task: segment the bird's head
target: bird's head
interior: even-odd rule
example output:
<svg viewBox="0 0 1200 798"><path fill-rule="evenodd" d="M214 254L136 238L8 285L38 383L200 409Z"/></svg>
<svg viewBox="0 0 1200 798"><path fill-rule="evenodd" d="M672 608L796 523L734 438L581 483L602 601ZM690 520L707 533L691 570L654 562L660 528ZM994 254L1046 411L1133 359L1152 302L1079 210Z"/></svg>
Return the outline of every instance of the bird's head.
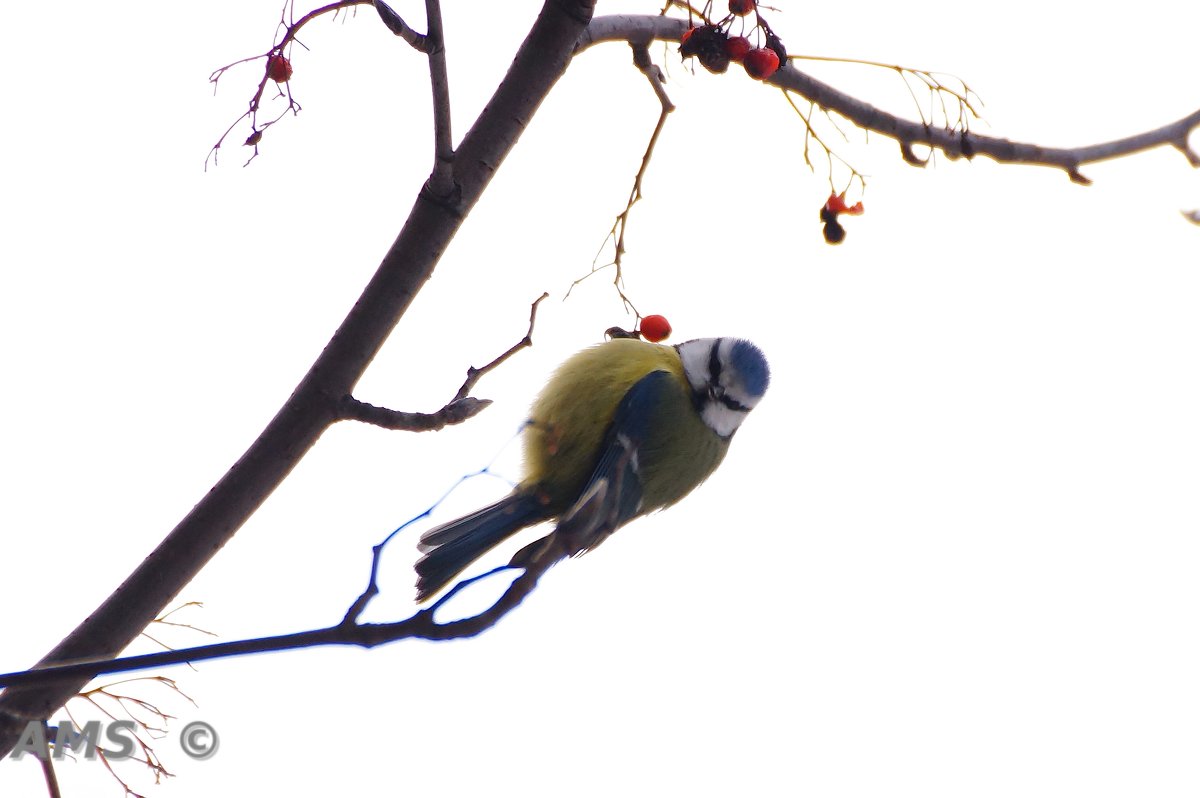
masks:
<svg viewBox="0 0 1200 798"><path fill-rule="evenodd" d="M724 438L732 436L750 411L761 399L769 385L770 371L763 353L751 342L742 339L722 337L692 340L676 345L697 411L708 426L718 435Z"/></svg>

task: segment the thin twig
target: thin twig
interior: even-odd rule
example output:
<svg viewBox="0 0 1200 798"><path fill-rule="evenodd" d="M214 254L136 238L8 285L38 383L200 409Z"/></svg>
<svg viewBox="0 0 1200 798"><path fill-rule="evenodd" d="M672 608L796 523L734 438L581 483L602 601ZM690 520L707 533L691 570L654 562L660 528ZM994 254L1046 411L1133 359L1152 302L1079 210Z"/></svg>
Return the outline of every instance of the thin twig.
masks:
<svg viewBox="0 0 1200 798"><path fill-rule="evenodd" d="M804 114L789 93L785 91L784 96L795 112L805 124L804 160L806 164L815 175L816 169L810 157L809 146L810 140L815 141L826 154L827 169L831 191L836 191L833 179L833 159L835 158L852 172L848 182L853 183L856 179L865 189L865 180L863 176L856 168L828 146L817 132L811 123L811 115L815 105L811 104L808 117Z"/></svg>
<svg viewBox="0 0 1200 798"><path fill-rule="evenodd" d="M928 70L869 60L828 56L800 55L790 55L789 60L861 65L894 71L904 79L906 86L912 95L911 87L907 82L907 76L911 75L919 80L931 91L952 97L976 119L981 118L980 108L975 107L984 105L981 98L966 82L956 76ZM939 77L939 73L955 81L962 86L961 91L953 88ZM920 105L913 93L914 103L920 112ZM964 121L960 113L960 122Z"/></svg>
<svg viewBox="0 0 1200 798"><path fill-rule="evenodd" d="M215 164L220 149L231 132L239 123L247 118L251 120L251 134L244 143L255 148L247 164L258 155L258 146L264 132L290 112L294 115L299 113L301 107L291 94L289 81L285 84L287 93L280 89L280 95L288 99L288 106L273 120L260 124L257 119L267 84L272 81L269 72L270 59L275 56L284 57L286 48L294 41L302 28L314 19L329 13L335 13L357 5L372 4L372 0L340 0L310 11L298 20L289 22L286 17L293 8L293 0L286 0L279 25L284 29L284 36L265 53L235 61L216 70L209 76L209 81L214 84L214 90L220 79L226 72L235 66L262 58L267 59L263 75L246 111L231 124L211 149L205 163L206 170L210 159Z"/></svg>
<svg viewBox="0 0 1200 798"><path fill-rule="evenodd" d="M452 403L466 398L470 392L482 377L499 366L521 349L531 347L533 343L532 337L535 325L538 305L550 295L545 292L531 303L527 332L525 336L502 354L481 368L468 367L467 377L457 393Z"/></svg>
<svg viewBox="0 0 1200 798"><path fill-rule="evenodd" d="M57 778L52 759L47 746L45 750L38 752L47 789L48 798L62 798L61 790ZM48 739L48 723L43 719L42 724L44 741Z"/></svg>
<svg viewBox="0 0 1200 798"><path fill-rule="evenodd" d="M399 411L373 405L347 395L338 403L339 420L352 420L370 424L391 430L418 432L441 430L447 426L461 423L473 417L491 404L491 400L468 397L453 400L436 412L430 413Z"/></svg>
<svg viewBox="0 0 1200 798"><path fill-rule="evenodd" d="M422 53L428 52L428 41L427 37L411 28L400 15L382 0L373 0L373 4L386 27L395 35L402 38L415 50Z"/></svg>
<svg viewBox="0 0 1200 798"><path fill-rule="evenodd" d="M635 64L647 79L660 102L660 115L643 156L625 207L617 216L612 227L604 240L588 274L573 281L567 292L567 297L580 284L596 273L610 267L614 269L613 284L626 310L631 311L640 318L640 314L624 290L623 269L623 258L626 252L625 237L628 221L633 208L642 197L643 182L668 115L676 109L666 92L662 71L651 59L647 43L630 42ZM597 265L601 254L612 240L614 253L612 260L602 265Z"/></svg>
<svg viewBox="0 0 1200 798"><path fill-rule="evenodd" d="M49 667L16 673L0 674L0 687L27 686L80 677L93 678L99 674L127 672L240 655L331 645L356 645L368 648L405 639L447 640L473 637L483 632L520 604L534 589L542 575L558 561L554 558L538 558L524 566L524 571L489 608L476 615L444 623L435 621L434 613L459 591L471 584L510 567L506 566L462 581L436 602L402 621L378 624L364 624L344 621L334 626L296 633L228 642L173 651Z"/></svg>
<svg viewBox="0 0 1200 798"><path fill-rule="evenodd" d="M466 379L454 397L442 408L432 413L399 411L373 405L357 399L350 395L343 396L338 405L338 420L352 420L371 424L392 430L419 432L440 430L447 426L461 423L475 416L492 403L490 399L478 399L467 395L483 376L496 368L522 348L532 346L532 338L538 305L549 296L544 292L531 306L528 329L525 336L501 355L483 367L469 367Z"/></svg>

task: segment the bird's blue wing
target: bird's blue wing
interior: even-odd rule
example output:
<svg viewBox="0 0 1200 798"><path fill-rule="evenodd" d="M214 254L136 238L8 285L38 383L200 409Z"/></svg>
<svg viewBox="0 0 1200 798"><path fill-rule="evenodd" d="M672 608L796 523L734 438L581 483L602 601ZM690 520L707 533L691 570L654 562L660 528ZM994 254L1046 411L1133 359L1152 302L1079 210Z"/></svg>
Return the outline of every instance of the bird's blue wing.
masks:
<svg viewBox="0 0 1200 798"><path fill-rule="evenodd" d="M595 547L622 525L641 513L643 498L641 449L658 417L663 402L671 398L669 392L676 389L674 376L665 371L654 371L642 378L632 386L622 399L605 434L596 466L574 505L562 515L552 538L562 554L574 556Z"/></svg>

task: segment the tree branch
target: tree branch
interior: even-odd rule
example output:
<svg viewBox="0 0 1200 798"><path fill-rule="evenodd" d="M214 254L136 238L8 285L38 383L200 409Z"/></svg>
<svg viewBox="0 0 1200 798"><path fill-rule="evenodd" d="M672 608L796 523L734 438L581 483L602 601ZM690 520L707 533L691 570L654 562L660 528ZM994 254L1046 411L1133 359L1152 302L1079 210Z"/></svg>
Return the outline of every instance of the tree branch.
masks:
<svg viewBox="0 0 1200 798"><path fill-rule="evenodd" d="M38 663L38 667L83 660L89 663L70 672L54 671L53 682L7 688L0 696L0 758L10 750L28 721L45 719L77 692L97 670L95 661L113 656L128 645L231 537L299 462L328 426L343 417L342 397L347 397L438 263L440 257L549 92L577 52L603 41L621 40L642 46L655 39L678 41L688 22L659 16L614 16L591 20L595 0L547 0L500 86L460 144L449 172L457 190L448 196L423 187L394 244L349 314L281 410L248 450L111 596ZM1200 165L1200 157L1187 143L1188 134L1200 123L1200 110L1158 129L1112 141L1073 149L1044 147L921 124L887 114L801 72L791 62L769 80L865 128L896 139L910 154L914 145L927 145L953 155L986 155L1000 162L1050 165L1065 170L1075 181L1087 181L1077 170L1084 164L1122 156L1167 144L1179 149L1193 165ZM540 575L532 569L517 579L496 605L481 615L442 625L432 623L431 613L440 603L400 623L322 630L328 641L372 645L406 637L444 639L474 635L520 603ZM359 4L348 0L325 7Z"/></svg>
<svg viewBox="0 0 1200 798"><path fill-rule="evenodd" d="M666 92L662 71L651 59L647 43L630 41L634 64L647 79L660 103L660 114L643 156L624 209L617 216L596 257L588 274L573 281L567 292L567 297L580 284L598 272L611 266L614 270L613 284L625 308L640 318L640 313L630 298L625 294L623 283L623 260L625 253L625 234L632 209L642 197L643 182L668 116L676 109ZM609 241L613 241L614 255L612 260L601 266L597 264Z"/></svg>
<svg viewBox="0 0 1200 798"><path fill-rule="evenodd" d="M569 65L576 42L591 18L595 0L547 0L499 87L462 142L452 170L459 191L454 198L438 197L422 188L399 235L352 309L284 406L248 450L116 591L38 663L38 668L58 663L111 657L126 647L203 567L294 468L329 425L338 419L340 398L349 394L436 266L443 252L542 102ZM37 686L6 689L0 696L0 758L10 751L29 719L46 719L87 683L87 673Z"/></svg>
<svg viewBox="0 0 1200 798"><path fill-rule="evenodd" d="M908 156L905 160L916 165L924 165L925 160L917 158L911 149L915 145L925 145L941 150L951 157L971 157L985 155L1000 163L1052 166L1064 170L1072 181L1085 185L1092 182L1078 170L1082 165L1120 157L1166 145L1174 146L1184 152L1192 166L1200 166L1200 158L1187 145L1187 136L1200 122L1200 110L1160 128L1115 140L1073 148L1056 148L926 125L900 118L851 97L789 65L770 79L771 83L799 94L825 108L841 115L860 127L883 134L898 141Z"/></svg>
<svg viewBox="0 0 1200 798"><path fill-rule="evenodd" d="M419 52L426 53L428 49L428 38L411 28L391 7L381 0L374 0L373 4L386 27L395 35L402 38L412 47Z"/></svg>
<svg viewBox="0 0 1200 798"><path fill-rule="evenodd" d="M912 147L923 145L941 150L952 158L985 155L1001 163L1052 166L1063 170L1075 182L1087 185L1091 181L1078 170L1082 165L1120 157L1166 145L1179 150L1193 167L1200 167L1200 155L1188 143L1188 135L1200 125L1200 110L1159 128L1119 139L1075 148L1053 148L924 124L897 117L850 96L796 68L794 57L766 82L797 94L829 111L837 113L861 128L885 135L899 142L903 159L914 165L924 165L927 160L917 157ZM603 42L626 41L636 44L655 40L678 41L688 26L687 20L659 16L611 15L593 19L577 44L577 52Z"/></svg>
<svg viewBox="0 0 1200 798"><path fill-rule="evenodd" d="M210 159L216 162L220 149L231 132L243 119L251 119L252 134L244 143L255 147L251 160L258 155L258 144L267 128L279 121L290 111L296 115L301 107L291 94L290 84L286 80L288 106L274 119L259 125L257 114L261 110L263 95L271 77L270 60L276 57L282 58L302 28L319 17L331 13L335 14L358 5L371 3L373 0L339 0L306 13L298 21L288 22L288 12L293 8L291 0L285 3L280 25L284 30L284 36L264 54L242 59L215 70L209 77L209 82L215 86L226 72L235 66L262 58L267 59L257 90L250 100L248 110L236 119L218 139L205 161L205 169ZM392 17L402 25L403 21L389 8ZM388 18L381 9L380 14L388 24Z"/></svg>
<svg viewBox="0 0 1200 798"><path fill-rule="evenodd" d="M451 172L454 156L451 121L451 109L443 24L439 0L426 0L428 54L433 107L435 161L428 185L430 191L440 197L449 197L455 189Z"/></svg>
<svg viewBox="0 0 1200 798"><path fill-rule="evenodd" d="M361 610L357 602L342 622L335 626L289 634L229 642L120 658L43 667L28 671L0 675L0 687L29 689L67 683L83 683L102 674L120 673L241 655L331 645L355 645L368 648L405 639L449 640L476 636L492 626L521 603L535 588L542 575L562 558L561 552L554 551L521 565L522 572L493 604L477 615L442 623L435 620L435 612L467 586L515 566L502 566L474 577L462 580L437 601L404 620L390 623L360 624L353 621Z"/></svg>
<svg viewBox="0 0 1200 798"><path fill-rule="evenodd" d="M348 395L342 398L339 407L339 419L344 420L356 420L393 430L410 431L436 431L449 425L461 423L473 417L491 404L491 400L474 398L467 395L484 375L495 369L521 349L532 346L532 336L536 319L537 307L550 295L543 293L531 306L528 329L524 337L499 356L481 368L469 367L466 379L452 400L434 413L409 412L393 410L372 405Z"/></svg>
<svg viewBox="0 0 1200 798"><path fill-rule="evenodd" d="M595 532L597 528L612 530L613 518L596 516L597 507L581 500L557 525L555 531L538 546L520 550L509 564L460 581L435 602L402 621L379 624L363 624L356 621L372 598L379 593L376 579L380 553L391 537L374 547L369 586L352 604L341 622L335 626L305 632L228 642L122 658L46 666L27 671L0 675L0 687L24 687L55 684L70 679L91 679L102 674L119 673L218 658L325 645L354 645L370 647L409 638L444 640L473 637L493 626L532 593L541 577L557 563L596 545ZM488 608L473 616L443 623L436 621L436 613L468 586L507 570L521 570L520 574Z"/></svg>
<svg viewBox="0 0 1200 798"><path fill-rule="evenodd" d="M367 423L391 430L418 432L440 430L447 426L461 423L473 417L491 404L491 400L468 397L454 400L432 413L399 411L373 405L346 395L339 404L339 418Z"/></svg>
<svg viewBox="0 0 1200 798"><path fill-rule="evenodd" d="M541 302L548 298L549 294L544 291L531 305L527 331L524 337L503 353L481 368L469 367L465 381L460 387L453 401L457 402L465 398L483 376L497 368L521 349L531 347L533 342L532 337L536 321L537 310Z"/></svg>

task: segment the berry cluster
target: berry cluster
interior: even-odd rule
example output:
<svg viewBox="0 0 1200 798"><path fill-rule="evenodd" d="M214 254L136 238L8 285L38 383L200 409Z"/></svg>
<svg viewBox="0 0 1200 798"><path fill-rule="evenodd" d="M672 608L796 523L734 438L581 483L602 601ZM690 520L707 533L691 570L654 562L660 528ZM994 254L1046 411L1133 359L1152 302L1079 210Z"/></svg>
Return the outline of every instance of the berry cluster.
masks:
<svg viewBox="0 0 1200 798"><path fill-rule="evenodd" d="M823 224L823 234L827 243L837 245L844 240L846 233L838 219L839 214L856 215L864 214L864 205L860 200L851 206L846 204L846 192L844 191L840 194L832 193L820 211L820 218Z"/></svg>
<svg viewBox="0 0 1200 798"><path fill-rule="evenodd" d="M718 23L688 28L681 37L680 52L684 58L696 57L704 68L719 75L727 70L731 61L740 62L751 77L762 81L770 77L787 61L787 53L782 43L758 13L757 0L728 0L730 13ZM736 18L748 16L751 12L755 13L756 22L748 32L743 21L742 34L749 33L762 42L762 46L754 46L747 35L729 35Z"/></svg>

